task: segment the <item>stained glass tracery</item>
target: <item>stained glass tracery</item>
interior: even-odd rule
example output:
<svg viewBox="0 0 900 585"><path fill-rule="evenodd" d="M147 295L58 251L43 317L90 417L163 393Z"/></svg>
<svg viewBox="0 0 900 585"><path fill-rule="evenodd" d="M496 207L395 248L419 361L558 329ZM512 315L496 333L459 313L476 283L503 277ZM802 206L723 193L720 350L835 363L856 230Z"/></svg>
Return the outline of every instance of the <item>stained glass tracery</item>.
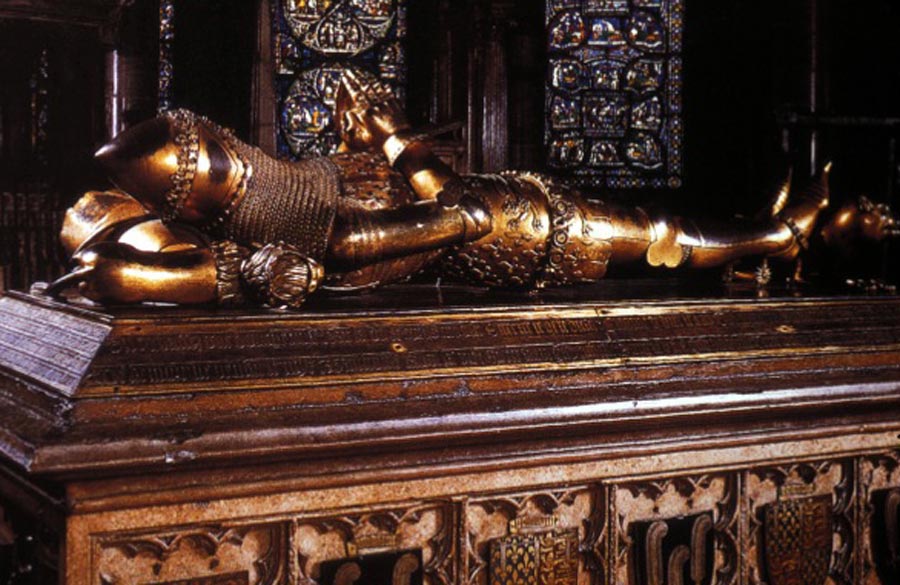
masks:
<svg viewBox="0 0 900 585"><path fill-rule="evenodd" d="M682 75L681 49L683 26L683 0L546 0L546 23L548 54L545 133L549 166L587 185L620 188L655 187L678 187L681 183L683 125L681 107Z"/></svg>
<svg viewBox="0 0 900 585"><path fill-rule="evenodd" d="M341 76L346 69L368 72L382 79L402 98L405 90L405 56L402 44L406 34L406 0L279 0L275 14L277 86L280 109L278 147L280 157L299 158L332 153L340 142L334 129L335 99Z"/></svg>

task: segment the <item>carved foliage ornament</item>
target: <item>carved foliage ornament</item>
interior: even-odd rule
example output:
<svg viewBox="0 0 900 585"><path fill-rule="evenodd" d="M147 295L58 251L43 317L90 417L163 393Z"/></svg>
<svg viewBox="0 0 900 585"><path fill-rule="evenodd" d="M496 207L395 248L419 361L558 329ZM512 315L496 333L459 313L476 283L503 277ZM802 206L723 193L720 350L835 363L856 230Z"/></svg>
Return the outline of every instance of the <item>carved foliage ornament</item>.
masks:
<svg viewBox="0 0 900 585"><path fill-rule="evenodd" d="M157 585L249 585L249 576L247 572L235 573L196 578L160 583Z"/></svg>
<svg viewBox="0 0 900 585"><path fill-rule="evenodd" d="M644 482L615 486L610 504L615 526L613 549L615 557L610 582L620 585L681 585L685 583L700 585L737 583L739 576L738 565L739 485L736 476L704 475L696 477L686 477L657 482Z"/></svg>
<svg viewBox="0 0 900 585"><path fill-rule="evenodd" d="M880 574L883 582L900 582L900 487L886 492L881 496L882 509L881 513L875 516L875 521L881 524L881 531L873 531L873 535L878 534L883 537L882 553L876 557ZM873 545L877 543L873 537Z"/></svg>
<svg viewBox="0 0 900 585"><path fill-rule="evenodd" d="M900 583L900 452L890 452L863 458L860 462L860 495L862 516L860 526L864 550L861 561L865 583L874 582L876 578L883 584Z"/></svg>
<svg viewBox="0 0 900 585"><path fill-rule="evenodd" d="M634 548L632 571L638 582L650 585L682 585L686 583L697 585L711 585L714 572L713 520L711 512L687 517L634 523L631 527L632 540Z"/></svg>
<svg viewBox="0 0 900 585"><path fill-rule="evenodd" d="M455 514L452 506L445 503L428 503L402 508L371 511L364 513L318 518L304 518L295 520L294 535L300 582L338 583L345 585L352 583L394 583L398 585L417 585L424 581L431 585L450 585L454 582L455 534Z"/></svg>
<svg viewBox="0 0 900 585"><path fill-rule="evenodd" d="M170 585L272 585L283 582L287 565L287 529L281 524L196 527L180 531L154 534L112 535L101 538L98 566L101 585L114 585L124 583L155 583Z"/></svg>
<svg viewBox="0 0 900 585"><path fill-rule="evenodd" d="M383 585L423 585L421 550L410 551L388 552L336 560L323 563L320 569L320 575L318 582L322 584L348 585L368 583Z"/></svg>

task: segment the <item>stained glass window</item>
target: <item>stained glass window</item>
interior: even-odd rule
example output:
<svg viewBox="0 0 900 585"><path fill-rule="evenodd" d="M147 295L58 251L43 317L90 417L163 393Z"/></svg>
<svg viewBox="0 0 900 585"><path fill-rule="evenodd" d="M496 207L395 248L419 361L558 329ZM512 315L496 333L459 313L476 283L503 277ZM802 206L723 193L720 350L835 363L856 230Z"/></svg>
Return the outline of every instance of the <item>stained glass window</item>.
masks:
<svg viewBox="0 0 900 585"><path fill-rule="evenodd" d="M334 151L339 143L333 120L336 94L341 76L346 69L370 72L386 82L402 99L405 88L405 58L402 43L406 33L406 0L278 0L275 13L276 79L279 102L279 120L278 147L279 155L286 158L302 158L307 156L328 154Z"/></svg>
<svg viewBox="0 0 900 585"><path fill-rule="evenodd" d="M683 25L683 0L546 0L546 20L548 59L545 134L549 166L585 185L620 188L656 187L678 187L681 183L683 123L681 108L682 78L681 48Z"/></svg>

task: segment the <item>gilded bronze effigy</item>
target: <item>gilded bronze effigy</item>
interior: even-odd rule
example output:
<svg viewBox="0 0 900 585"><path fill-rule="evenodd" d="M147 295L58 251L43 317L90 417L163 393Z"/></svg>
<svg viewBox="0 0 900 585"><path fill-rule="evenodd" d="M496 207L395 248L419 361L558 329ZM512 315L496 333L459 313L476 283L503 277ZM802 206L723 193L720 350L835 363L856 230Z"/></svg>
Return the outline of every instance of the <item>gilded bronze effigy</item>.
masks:
<svg viewBox="0 0 900 585"><path fill-rule="evenodd" d="M298 162L277 161L207 119L184 110L170 112L126 131L96 154L120 191L88 193L66 216L62 239L77 268L48 290L53 293L77 283L83 295L100 302L164 301L179 304L214 303L229 305L251 302L277 307L299 307L319 286L340 290L368 288L406 279L433 263L443 275L479 285L526 288L595 282L612 266L645 261L649 266L703 268L728 265L747 257L795 262L814 241L847 251L857 239L878 240L898 233L889 208L868 203L842 208L828 219L823 215L829 203L828 166L806 185L787 177L770 209L753 220L712 222L655 213L592 199L556 179L530 172L460 176L433 154L425 136L413 132L398 102L381 82L347 73L339 91L337 121L345 153Z"/></svg>

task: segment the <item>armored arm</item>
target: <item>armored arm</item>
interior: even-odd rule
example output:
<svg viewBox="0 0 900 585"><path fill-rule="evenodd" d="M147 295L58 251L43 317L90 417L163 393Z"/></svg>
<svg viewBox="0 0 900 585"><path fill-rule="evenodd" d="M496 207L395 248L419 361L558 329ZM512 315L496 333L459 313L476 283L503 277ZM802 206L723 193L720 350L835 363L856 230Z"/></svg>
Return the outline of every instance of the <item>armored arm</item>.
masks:
<svg viewBox="0 0 900 585"><path fill-rule="evenodd" d="M72 272L51 285L46 292L55 294L76 284L83 295L95 301L112 304L150 302L181 304L218 304L224 306L240 305L249 300L275 306L299 307L307 295L314 291L323 276L320 266L288 246L267 245L253 252L228 240L209 241L196 231L179 224L164 224L130 196L120 191L87 192L66 214L60 240L76 266Z"/></svg>
<svg viewBox="0 0 900 585"><path fill-rule="evenodd" d="M349 70L344 76L337 96L338 128L344 142L349 148L359 150L378 150L383 152L389 164L404 175L420 199L427 200L436 199L446 206L451 207L458 205L464 196L465 188L459 176L433 153L422 137L413 131L399 102L384 85L374 78L361 78Z"/></svg>

